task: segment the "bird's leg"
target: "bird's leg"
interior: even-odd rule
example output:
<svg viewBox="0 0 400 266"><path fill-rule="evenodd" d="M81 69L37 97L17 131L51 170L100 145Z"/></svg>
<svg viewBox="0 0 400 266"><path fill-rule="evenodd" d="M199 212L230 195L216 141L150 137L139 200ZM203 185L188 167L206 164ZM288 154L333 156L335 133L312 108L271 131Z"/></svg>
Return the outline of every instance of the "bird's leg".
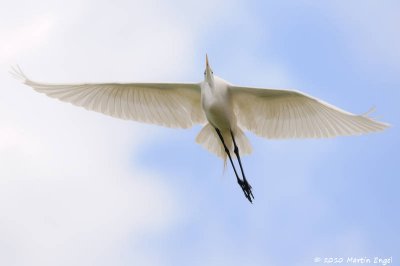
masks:
<svg viewBox="0 0 400 266"><path fill-rule="evenodd" d="M233 132L231 131L230 131L234 146L234 152L236 155L238 160L242 175L243 179L243 184L242 188L244 192L245 190L245 195L246 193L249 199L250 196L253 200L254 198L254 196L251 190L252 189L251 185L247 182L242 165L239 153L239 149L236 143ZM251 201L250 198L249 200Z"/></svg>
<svg viewBox="0 0 400 266"><path fill-rule="evenodd" d="M222 135L219 129L217 128L215 128L216 131L221 141L228 156L234 171L237 181L241 187L244 193L246 198L252 203L252 200L250 196L249 192L249 190L251 194L251 188L248 184L246 180L246 182L240 179L237 172L230 154L230 152L225 143ZM246 183L248 188L250 189L245 189L246 185Z"/></svg>

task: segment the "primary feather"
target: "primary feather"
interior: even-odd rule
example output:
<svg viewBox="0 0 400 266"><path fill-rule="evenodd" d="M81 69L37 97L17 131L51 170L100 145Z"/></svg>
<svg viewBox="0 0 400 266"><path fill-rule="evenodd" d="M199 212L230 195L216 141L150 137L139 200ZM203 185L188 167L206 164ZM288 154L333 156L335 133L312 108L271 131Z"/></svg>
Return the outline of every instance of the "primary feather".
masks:
<svg viewBox="0 0 400 266"><path fill-rule="evenodd" d="M296 138L325 138L348 135L357 135L372 132L380 131L388 127L388 124L376 121L366 115L355 115L299 91L281 90L254 88L231 86L231 90L236 113L239 125L248 130L260 136L273 139Z"/></svg>
<svg viewBox="0 0 400 266"><path fill-rule="evenodd" d="M92 84L88 83L82 84L52 84L36 82L27 78L19 68L14 70L13 74L25 84L39 92L62 101L71 103L78 106L118 118L138 121L170 127L188 128L196 124L204 124L206 120L200 104L200 88L199 84L193 83L106 83Z"/></svg>

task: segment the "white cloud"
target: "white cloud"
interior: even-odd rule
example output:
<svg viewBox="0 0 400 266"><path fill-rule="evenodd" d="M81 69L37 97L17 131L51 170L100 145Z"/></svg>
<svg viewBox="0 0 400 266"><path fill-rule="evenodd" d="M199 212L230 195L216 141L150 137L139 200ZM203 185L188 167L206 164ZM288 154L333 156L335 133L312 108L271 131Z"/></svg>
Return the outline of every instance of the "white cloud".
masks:
<svg viewBox="0 0 400 266"><path fill-rule="evenodd" d="M27 88L20 88L16 85L9 88L20 90L16 94L12 93L0 101L1 107L7 107L7 112L2 108L0 118L0 160L1 164L0 179L0 232L1 236L0 245L7 252L0 257L1 265L78 265L97 264L104 254L109 256L121 241L132 234L163 229L174 220L176 207L170 187L160 181L158 177L129 164L130 151L146 139L139 126L117 121L91 113L36 95ZM26 101L19 101L21 95Z"/></svg>
<svg viewBox="0 0 400 266"><path fill-rule="evenodd" d="M44 17L40 17L35 19L29 24L24 25L13 28L0 28L0 36L2 37L2 41L0 43L0 63L9 63L10 58L15 58L15 56L23 54L29 51L38 47L47 37L47 35L51 28L52 24L52 19Z"/></svg>
<svg viewBox="0 0 400 266"><path fill-rule="evenodd" d="M172 189L158 176L142 169L130 159L133 151L157 133L157 128L113 119L65 104L38 94L6 75L10 63L20 63L31 77L46 81L73 82L87 80L138 79L162 78L168 75L176 76L191 68L193 51L194 33L189 31L188 24L179 28L172 18L183 10L173 10L157 2L147 3L145 7L141 2L112 4L84 2L78 11L72 12L78 5L65 3L47 8L45 2L40 2L37 16L29 17L21 22L9 18L0 32L0 38L4 40L0 54L0 78L2 94L0 101L0 219L0 265L99 265L119 261L118 254L126 238L135 239L135 235L167 229L179 217L178 206ZM132 252L137 265L159 264L148 255ZM198 21L194 21L194 27L204 27ZM21 12L26 14L25 6L21 4ZM150 10L155 10L154 14L149 15Z"/></svg>

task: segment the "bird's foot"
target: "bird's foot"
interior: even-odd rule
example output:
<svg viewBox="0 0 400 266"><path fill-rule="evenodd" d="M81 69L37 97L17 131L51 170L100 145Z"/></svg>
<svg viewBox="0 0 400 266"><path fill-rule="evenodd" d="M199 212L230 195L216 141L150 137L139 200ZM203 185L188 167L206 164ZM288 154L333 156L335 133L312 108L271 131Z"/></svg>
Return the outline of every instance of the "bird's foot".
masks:
<svg viewBox="0 0 400 266"><path fill-rule="evenodd" d="M238 178L238 182L242 189L246 198L252 203L252 201L254 198L254 196L251 190L252 188L250 184L248 183L246 179L243 180L239 179Z"/></svg>

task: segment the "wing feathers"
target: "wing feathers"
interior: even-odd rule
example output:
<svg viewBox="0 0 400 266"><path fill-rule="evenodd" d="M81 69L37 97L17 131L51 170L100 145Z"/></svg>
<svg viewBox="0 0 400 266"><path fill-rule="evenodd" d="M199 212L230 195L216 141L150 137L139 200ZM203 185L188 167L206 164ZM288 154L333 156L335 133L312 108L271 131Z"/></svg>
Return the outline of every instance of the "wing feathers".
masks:
<svg viewBox="0 0 400 266"><path fill-rule="evenodd" d="M202 124L206 122L205 116L200 104L201 93L199 84L191 83L129 83L125 84L117 83L87 84L49 84L36 82L28 79L18 66L13 68L11 74L25 84L39 92L66 102L91 110L122 119L126 119L172 127L188 128L197 123Z"/></svg>
<svg viewBox="0 0 400 266"><path fill-rule="evenodd" d="M231 86L232 96L239 125L253 132L258 135L269 138L321 138L348 135L355 135L380 131L388 127L388 124L376 121L366 115L355 115L305 94L297 91L277 90L241 87Z"/></svg>
<svg viewBox="0 0 400 266"><path fill-rule="evenodd" d="M126 119L172 127L188 128L197 123L204 124L206 119L200 103L201 95L199 84L189 83L131 83L127 84L115 83L91 84L49 84L32 81L25 76L21 69L17 66L10 71L12 75L37 91L66 102L91 110L122 119ZM234 105L234 110L240 126L261 136L269 138L319 138L346 135L354 135L380 131L388 127L386 123L379 122L367 116L370 111L363 115L355 115L303 93L296 91L263 89L232 86L230 88Z"/></svg>

